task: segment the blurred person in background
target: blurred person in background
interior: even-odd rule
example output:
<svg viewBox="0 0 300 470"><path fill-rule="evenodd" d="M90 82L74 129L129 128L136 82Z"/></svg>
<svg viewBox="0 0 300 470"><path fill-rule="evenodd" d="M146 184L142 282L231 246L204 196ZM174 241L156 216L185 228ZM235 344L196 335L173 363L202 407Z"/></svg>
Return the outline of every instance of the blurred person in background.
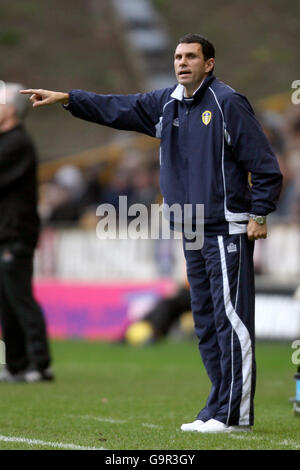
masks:
<svg viewBox="0 0 300 470"><path fill-rule="evenodd" d="M131 170L121 165L119 165L116 169L111 178L109 182L104 186L101 194L102 202L109 204L115 207L117 213L119 209L119 197L122 196L130 197L132 193L131 174Z"/></svg>
<svg viewBox="0 0 300 470"><path fill-rule="evenodd" d="M124 341L131 345L147 345L155 343L161 340L167 336L173 326L183 314L191 311L190 289L187 283L178 286L175 292L165 298L159 299L155 305L146 312L142 319L128 326L125 332Z"/></svg>
<svg viewBox="0 0 300 470"><path fill-rule="evenodd" d="M291 201L291 207L290 211L292 215L291 222L300 223L300 109L299 105L292 105L287 108L283 116L284 118L284 134L287 142L286 149L286 159L285 163L286 171L288 175L290 183L293 187L293 198Z"/></svg>
<svg viewBox="0 0 300 470"><path fill-rule="evenodd" d="M81 170L75 165L62 165L56 172L51 180L41 185L39 189L40 193L39 204L38 208L42 223L45 226L51 225L58 226L73 226L77 224L81 224L81 219L89 216L92 211L94 215L96 208L100 204L102 196L102 187L100 181L100 177L102 166L98 164L90 167L85 171ZM93 221L97 224L97 218Z"/></svg>
<svg viewBox="0 0 300 470"><path fill-rule="evenodd" d="M193 422L182 424L181 430L203 433L220 432L249 432L254 422L254 399L256 378L254 316L255 294L253 260L254 240L267 238L266 216L275 210L281 188L282 177L276 158L246 97L214 77L215 53L214 46L205 38L198 34L189 34L179 40L174 55L174 68L178 84L172 87L141 94L129 95L104 95L75 89L67 93L38 89L22 90L23 94L30 94L33 108L61 102L75 117L118 129L136 131L161 139L161 192L169 208L175 203L182 208L187 203L191 203L194 210L198 204L204 205L204 244L202 248L189 250L187 233L183 233L188 280L191 290L191 301L200 353L212 385L208 400ZM252 184L250 189L248 177L250 171ZM177 222L170 217L171 228ZM192 223L201 222L194 217Z"/></svg>
<svg viewBox="0 0 300 470"><path fill-rule="evenodd" d="M264 111L259 117L264 132L271 146L274 153L276 154L281 172L283 176L283 182L280 196L275 213L270 214L269 218L269 222L291 222L293 218L293 206L296 195L296 191L295 176L289 171L286 148L286 141L283 130L283 119L281 115L272 111Z"/></svg>
<svg viewBox="0 0 300 470"><path fill-rule="evenodd" d="M74 165L62 165L55 173L53 180L50 184L49 199L50 205L50 209L47 220L48 224L55 224L60 223L64 225L67 224L73 224L78 222L80 205L81 201L86 189L86 185L81 171ZM51 195L53 196L51 200Z"/></svg>
<svg viewBox="0 0 300 470"><path fill-rule="evenodd" d="M20 94L21 85L7 83L5 87L5 98L0 105L0 214L0 317L4 342L6 350L6 367L0 371L0 382L34 382L53 379L53 374L50 368L51 360L50 356L45 322L42 310L34 298L32 290L33 262L34 250L37 244L39 232L39 217L37 211L37 191L36 170L37 160L34 145L23 124L29 104Z"/></svg>

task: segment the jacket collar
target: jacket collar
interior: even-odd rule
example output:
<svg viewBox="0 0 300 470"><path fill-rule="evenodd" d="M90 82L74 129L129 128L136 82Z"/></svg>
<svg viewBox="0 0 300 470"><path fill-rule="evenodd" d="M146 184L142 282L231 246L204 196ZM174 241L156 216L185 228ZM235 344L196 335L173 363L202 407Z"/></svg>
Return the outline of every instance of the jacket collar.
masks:
<svg viewBox="0 0 300 470"><path fill-rule="evenodd" d="M197 98L204 93L204 92L212 82L215 78L215 76L213 75L208 75L203 81L200 86L195 92L193 96ZM178 84L174 91L172 92L171 97L180 101L182 101L184 97L184 87L182 84Z"/></svg>

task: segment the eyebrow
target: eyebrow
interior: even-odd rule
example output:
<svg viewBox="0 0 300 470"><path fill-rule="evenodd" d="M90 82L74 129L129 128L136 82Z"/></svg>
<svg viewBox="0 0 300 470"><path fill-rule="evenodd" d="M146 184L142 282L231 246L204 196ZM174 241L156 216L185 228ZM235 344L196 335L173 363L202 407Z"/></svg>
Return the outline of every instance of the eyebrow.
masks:
<svg viewBox="0 0 300 470"><path fill-rule="evenodd" d="M179 53L174 54L174 57L177 58L183 56L181 55L192 56L196 56L198 55L194 52L189 52L185 54Z"/></svg>

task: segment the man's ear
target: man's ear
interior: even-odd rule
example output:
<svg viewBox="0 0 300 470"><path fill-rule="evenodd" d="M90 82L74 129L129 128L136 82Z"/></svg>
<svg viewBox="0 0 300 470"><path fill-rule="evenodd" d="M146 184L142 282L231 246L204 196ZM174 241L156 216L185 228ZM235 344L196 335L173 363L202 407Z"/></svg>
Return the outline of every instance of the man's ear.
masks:
<svg viewBox="0 0 300 470"><path fill-rule="evenodd" d="M211 59L208 59L205 65L205 72L207 72L207 73L211 71L214 67L215 63L215 59L213 58L209 58Z"/></svg>

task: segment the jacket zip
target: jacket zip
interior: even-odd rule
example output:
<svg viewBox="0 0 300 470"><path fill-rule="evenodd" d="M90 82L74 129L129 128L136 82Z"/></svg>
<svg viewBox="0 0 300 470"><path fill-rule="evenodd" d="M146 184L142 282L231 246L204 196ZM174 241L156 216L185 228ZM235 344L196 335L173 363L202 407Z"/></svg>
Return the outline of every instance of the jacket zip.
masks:
<svg viewBox="0 0 300 470"><path fill-rule="evenodd" d="M186 174L186 186L185 203L188 204L189 204L189 156L190 155L186 154L185 162ZM185 127L186 141L188 144L189 124L189 119L191 108L191 106L187 106L185 103L185 105L187 108L185 112L186 117L185 122ZM188 148L188 145L186 145L186 148Z"/></svg>

